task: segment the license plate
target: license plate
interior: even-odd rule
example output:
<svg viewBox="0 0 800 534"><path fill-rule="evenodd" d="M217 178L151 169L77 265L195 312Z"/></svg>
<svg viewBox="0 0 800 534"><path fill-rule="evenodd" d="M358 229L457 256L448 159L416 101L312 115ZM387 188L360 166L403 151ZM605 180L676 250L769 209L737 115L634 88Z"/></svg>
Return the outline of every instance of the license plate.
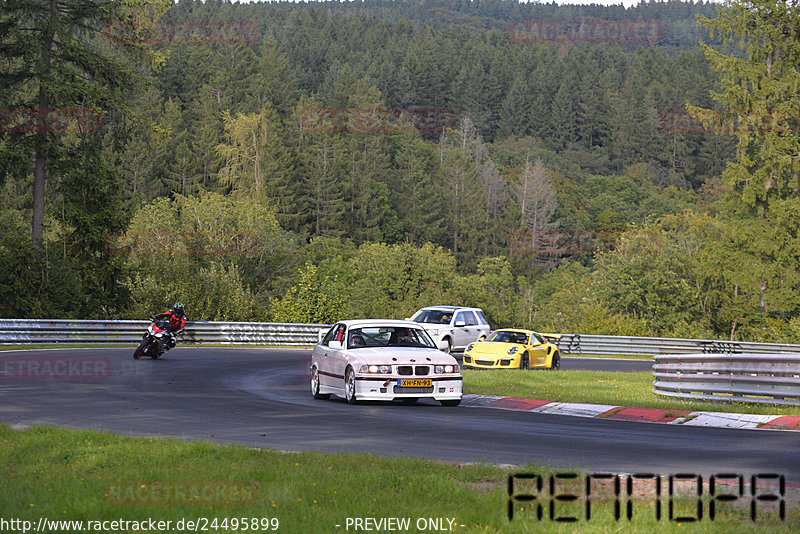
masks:
<svg viewBox="0 0 800 534"><path fill-rule="evenodd" d="M403 387L429 387L433 385L431 379L398 379L398 386Z"/></svg>

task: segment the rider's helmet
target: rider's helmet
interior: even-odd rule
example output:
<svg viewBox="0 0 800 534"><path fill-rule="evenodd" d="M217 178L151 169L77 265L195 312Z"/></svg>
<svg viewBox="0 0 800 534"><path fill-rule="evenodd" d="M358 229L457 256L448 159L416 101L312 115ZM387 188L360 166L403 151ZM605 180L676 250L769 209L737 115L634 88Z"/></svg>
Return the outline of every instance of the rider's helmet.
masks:
<svg viewBox="0 0 800 534"><path fill-rule="evenodd" d="M172 310L174 314L180 317L184 316L185 315L184 304L180 302L178 302L173 305Z"/></svg>

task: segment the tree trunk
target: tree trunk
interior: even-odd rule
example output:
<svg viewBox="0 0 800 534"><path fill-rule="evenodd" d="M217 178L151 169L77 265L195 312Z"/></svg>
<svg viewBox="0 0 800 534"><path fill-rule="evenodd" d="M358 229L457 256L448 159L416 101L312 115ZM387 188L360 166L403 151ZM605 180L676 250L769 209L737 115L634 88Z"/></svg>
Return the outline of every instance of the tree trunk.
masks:
<svg viewBox="0 0 800 534"><path fill-rule="evenodd" d="M32 240L34 248L40 246L43 238L46 179L46 166L47 158L46 149L48 133L47 116L50 106L50 102L41 79L39 80L37 128L34 171L32 231ZM50 73L50 60L55 31L55 23L50 20L44 31L44 36L41 46L41 56L43 72ZM58 13L57 0L49 0L50 17L56 17Z"/></svg>
<svg viewBox="0 0 800 534"><path fill-rule="evenodd" d="M35 157L33 201L32 234L34 248L40 246L43 238L44 209L45 191L46 155L42 147L38 146Z"/></svg>

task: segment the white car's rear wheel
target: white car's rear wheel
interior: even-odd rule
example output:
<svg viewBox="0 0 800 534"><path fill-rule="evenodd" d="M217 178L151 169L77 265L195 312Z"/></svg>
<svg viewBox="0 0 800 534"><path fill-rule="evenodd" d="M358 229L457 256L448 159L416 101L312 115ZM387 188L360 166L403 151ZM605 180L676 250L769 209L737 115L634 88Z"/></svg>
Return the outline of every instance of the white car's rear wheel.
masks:
<svg viewBox="0 0 800 534"><path fill-rule="evenodd" d="M461 399L456 399L454 400L441 400L440 402L443 406L450 407L454 407L460 405L461 401Z"/></svg>
<svg viewBox="0 0 800 534"><path fill-rule="evenodd" d="M345 396L346 400L349 404L353 404L357 402L356 393L356 385L355 374L352 368L348 367L346 371L345 378Z"/></svg>
<svg viewBox="0 0 800 534"><path fill-rule="evenodd" d="M312 395L314 399L329 399L331 394L320 394L320 382L319 373L316 367L313 367L311 374L311 389Z"/></svg>

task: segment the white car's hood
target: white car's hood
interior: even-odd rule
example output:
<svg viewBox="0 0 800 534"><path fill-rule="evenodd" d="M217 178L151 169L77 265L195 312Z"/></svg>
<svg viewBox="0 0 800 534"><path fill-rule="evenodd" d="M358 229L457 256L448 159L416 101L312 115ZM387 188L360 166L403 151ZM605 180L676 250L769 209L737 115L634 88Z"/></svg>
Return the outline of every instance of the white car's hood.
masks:
<svg viewBox="0 0 800 534"><path fill-rule="evenodd" d="M435 349L408 347L379 347L377 348L368 347L364 348L352 349L347 350L349 357L361 359L366 363L375 364L406 364L410 363L421 364L452 364L457 363L454 357L443 352Z"/></svg>

